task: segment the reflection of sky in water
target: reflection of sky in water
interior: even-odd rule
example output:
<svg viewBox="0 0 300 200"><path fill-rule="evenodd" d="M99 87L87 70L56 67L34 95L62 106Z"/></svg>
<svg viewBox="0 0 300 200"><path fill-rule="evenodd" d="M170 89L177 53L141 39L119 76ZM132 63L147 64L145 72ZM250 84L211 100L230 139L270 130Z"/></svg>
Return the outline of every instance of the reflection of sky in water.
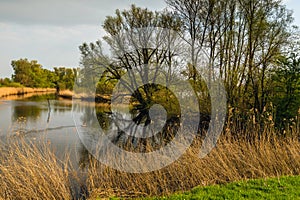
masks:
<svg viewBox="0 0 300 200"><path fill-rule="evenodd" d="M14 100L0 100L0 138L2 139L9 134L15 136L19 134L25 135L26 138L33 141L44 140L50 142L59 157L65 155L66 150L70 153L70 157L73 161L74 167L87 156L83 146L82 141L88 146L98 143L100 134L106 131L106 136L112 141L119 137L119 128L124 131L134 125L131 114L125 113L121 106L112 116L111 110L106 107L100 107L84 102L76 103L72 105L72 101L66 100L58 100L50 99L51 110L50 115L47 99L31 98L32 99ZM163 107L154 107L149 114L153 121L148 125L154 129L152 135L144 135L147 137L152 136L156 133L161 131L166 122L167 115ZM125 134L121 135L120 141L126 141L131 134L132 129L129 129ZM145 131L144 126L133 126L134 134ZM77 127L80 133L81 142L77 133L73 117L75 117ZM160 134L158 134L157 142L160 143ZM140 138L144 138L139 135L133 143Z"/></svg>
<svg viewBox="0 0 300 200"><path fill-rule="evenodd" d="M45 140L51 144L59 156L64 155L67 149L70 151L72 159L77 160L79 155L77 153L79 148L81 148L79 139L77 134L72 116L72 106L71 101L66 101L50 100L51 109L50 116L49 113L48 103L46 99L43 100L24 100L0 101L0 114L1 118L0 123L0 136L3 141L6 135L18 136L18 134L23 134L28 139L33 141L40 140Z"/></svg>
<svg viewBox="0 0 300 200"><path fill-rule="evenodd" d="M20 127L23 131L30 132L34 132L32 131L41 132L49 127L49 132L56 132L60 129L62 129L65 127L70 127L74 125L72 118L71 106L64 105L63 103L58 104L57 100L50 100L51 110L49 114L48 104L47 101L41 101L37 102L31 101L2 101L0 105L0 111L1 119L0 123L1 129L1 135L5 135L18 130ZM49 117L49 123L47 122Z"/></svg>

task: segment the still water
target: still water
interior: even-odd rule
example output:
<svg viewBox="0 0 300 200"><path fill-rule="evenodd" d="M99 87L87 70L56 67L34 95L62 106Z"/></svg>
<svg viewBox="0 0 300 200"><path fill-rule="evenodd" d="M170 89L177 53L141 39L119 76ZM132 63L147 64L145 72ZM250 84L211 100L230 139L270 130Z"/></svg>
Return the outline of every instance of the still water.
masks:
<svg viewBox="0 0 300 200"><path fill-rule="evenodd" d="M52 94L48 94L46 95L41 95L37 96L12 98L15 100L0 99L0 114L1 118L0 123L0 140L5 142L7 137L24 137L31 141L37 141L44 140L51 145L58 157L62 158L67 151L69 153L74 166L79 167L86 153L84 153L84 148L78 136L72 114L74 112L82 112L82 109L72 110L72 100L66 100L58 99ZM84 105L80 106L84 108Z"/></svg>
<svg viewBox="0 0 300 200"><path fill-rule="evenodd" d="M104 143L111 144L102 138L108 139L113 144L122 148L126 145L127 151L140 152L147 152L157 150L172 141L182 123L184 127L190 128L187 132L193 133L199 125L191 120L200 118L196 115L194 116L189 113L181 113L171 105L164 107L169 108L165 113L162 106L154 106L149 110L149 114L142 116L143 112L130 112L122 106L113 108L99 104L61 99L57 99L54 94L45 94L43 95L14 97L10 99L0 99L0 141L5 141L7 137L23 137L31 141L45 141L50 144L59 158L62 158L68 152L73 166L77 169L88 164L88 151L95 153L94 150L98 153L99 142L103 147ZM145 145L152 148L144 149ZM141 125L136 125L138 120ZM136 122L130 119L137 119Z"/></svg>
<svg viewBox="0 0 300 200"><path fill-rule="evenodd" d="M129 119L138 119L143 123L147 123L147 119L139 118L140 114L130 113L122 107L118 107L112 111L108 106L98 105L86 102L79 102L56 98L54 94L42 94L44 95L10 97L7 99L0 99L0 141L5 143L7 138L14 138L23 137L31 141L44 141L50 144L58 158L63 158L67 152L74 168L81 172L85 181L84 174L87 168L88 164L89 153L86 147L93 145L95 141L100 141L101 132L105 132L112 143L122 148L124 144L128 145L129 140L131 145L128 151L148 152L148 150L139 148L146 142L152 146L154 150L158 149L173 139L181 123L188 124L187 127L195 129L197 124L190 120L199 118L196 114L193 118L191 114L189 114L186 121L184 117L180 121L178 116L184 113L176 113L171 105L170 107L172 112L161 112L162 108L158 106L154 106L150 109L149 114L151 122L146 130L143 126L137 126L135 122ZM80 187L75 185L75 193L80 192ZM143 133L152 133L149 135L143 135ZM128 130L127 133L122 130ZM134 137L139 133L138 137Z"/></svg>

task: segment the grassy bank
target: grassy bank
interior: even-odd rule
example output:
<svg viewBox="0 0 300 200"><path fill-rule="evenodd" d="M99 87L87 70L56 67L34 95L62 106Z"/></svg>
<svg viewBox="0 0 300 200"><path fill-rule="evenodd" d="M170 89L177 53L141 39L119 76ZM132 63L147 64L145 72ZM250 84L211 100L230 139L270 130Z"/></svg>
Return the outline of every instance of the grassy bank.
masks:
<svg viewBox="0 0 300 200"><path fill-rule="evenodd" d="M36 88L18 87L0 87L0 98L12 95L22 95L32 93L50 92L56 92L56 90L52 88Z"/></svg>
<svg viewBox="0 0 300 200"><path fill-rule="evenodd" d="M185 154L172 164L160 170L141 174L133 173L127 173L115 170L100 163L91 156L87 156L88 168L86 185L90 199L117 197L131 198L135 197L168 196L176 193L175 198L192 195L199 190L202 196L201 187L220 184L220 186L213 186L203 189L213 196L216 188L220 187L223 191L223 184L230 182L252 179L273 177L290 176L300 175L300 143L298 134L282 137L271 135L271 132L266 131L267 135L251 139L231 137L221 137L217 145L209 155L201 160L198 156L201 140L195 141ZM0 199L73 199L72 187L70 181L70 176L77 177L77 175L69 164L69 159L59 160L48 144L40 143L26 143L22 138L14 137L5 145L0 145ZM242 181L231 185L233 196L241 189L250 190L245 195L256 195L256 191L251 192L252 188ZM259 186L264 191L272 191L276 183L272 182L269 187L263 187L264 183ZM179 194L177 193L191 190L191 193ZM276 186L279 194L281 187ZM297 179L294 185L299 183ZM289 186L283 184L284 188ZM242 188L238 187L239 183Z"/></svg>
<svg viewBox="0 0 300 200"><path fill-rule="evenodd" d="M203 159L198 158L199 147L198 144L188 150L180 159L168 166L160 170L143 174L133 174L120 172L104 166L95 160L91 162L89 170L89 181L88 181L91 199L96 199L100 197L142 197L168 195L180 191L187 191L197 186L204 186L218 184L222 184L239 180L273 177L288 175L300 175L300 143L298 139L284 139L274 138L267 140L257 140L250 142L243 139L223 139L219 141L217 146L208 156Z"/></svg>
<svg viewBox="0 0 300 200"><path fill-rule="evenodd" d="M183 193L179 193L164 197L152 198L146 198L147 200L158 199L156 200L165 199L211 199L209 200L218 199L229 199L233 200L246 199L262 199L260 200L269 199L294 199L292 200L300 199L300 176L292 176L288 177L284 177L265 179L242 181L231 183L219 185L210 186L202 187L194 187L191 191Z"/></svg>

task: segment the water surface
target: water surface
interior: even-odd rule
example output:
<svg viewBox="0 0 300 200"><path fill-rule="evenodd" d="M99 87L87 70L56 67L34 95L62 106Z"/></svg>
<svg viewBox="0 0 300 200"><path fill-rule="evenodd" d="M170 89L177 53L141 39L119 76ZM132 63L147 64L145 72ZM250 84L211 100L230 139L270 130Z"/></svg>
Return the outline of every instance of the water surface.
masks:
<svg viewBox="0 0 300 200"><path fill-rule="evenodd" d="M14 138L23 137L31 141L35 141L44 140L52 146L59 158L62 158L66 152L70 153L71 158L76 167L80 165L79 161L82 160L80 153L83 152L81 143L78 136L72 116L72 100L67 100L57 99L54 94L45 94L43 95L39 95L28 97L24 96L14 97L14 100L0 99L0 114L1 118L0 123L0 139L5 142L7 138ZM78 112L82 112L79 109Z"/></svg>

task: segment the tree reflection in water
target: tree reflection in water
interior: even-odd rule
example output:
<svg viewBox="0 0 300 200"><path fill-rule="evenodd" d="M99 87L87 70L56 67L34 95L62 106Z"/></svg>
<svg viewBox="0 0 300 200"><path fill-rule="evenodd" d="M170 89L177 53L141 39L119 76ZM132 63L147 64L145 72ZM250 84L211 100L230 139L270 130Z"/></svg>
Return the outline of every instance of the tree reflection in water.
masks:
<svg viewBox="0 0 300 200"><path fill-rule="evenodd" d="M181 124L181 118L180 105L174 94L165 87L152 85L149 88L151 95L144 96L142 101L139 99L142 94L137 92L130 96L129 105L125 105L121 103L117 105L106 104L106 106L85 106L83 115L81 117L82 127L95 127L100 125L101 130L98 132L105 132L112 143L117 146L125 150L133 152L149 152L157 150L169 143L177 133ZM129 112L124 111L124 106L129 106ZM92 136L88 136L98 140L96 135ZM120 98L129 98L124 96ZM115 111L114 108L118 108Z"/></svg>

